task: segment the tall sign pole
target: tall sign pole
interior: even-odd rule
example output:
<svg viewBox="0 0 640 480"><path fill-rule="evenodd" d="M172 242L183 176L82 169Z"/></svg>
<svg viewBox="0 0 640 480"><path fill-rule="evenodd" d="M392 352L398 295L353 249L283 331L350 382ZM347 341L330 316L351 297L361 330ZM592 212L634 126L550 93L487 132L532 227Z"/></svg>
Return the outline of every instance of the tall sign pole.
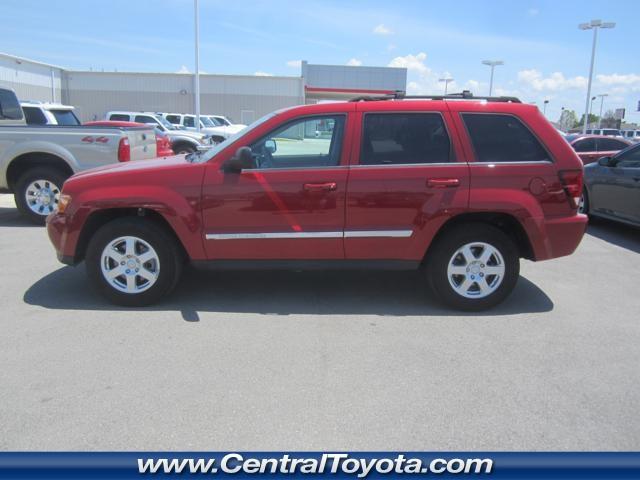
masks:
<svg viewBox="0 0 640 480"><path fill-rule="evenodd" d="M200 132L200 96L199 61L199 0L194 0L195 24L195 64L194 87L195 115L196 116L195 125L198 132Z"/></svg>

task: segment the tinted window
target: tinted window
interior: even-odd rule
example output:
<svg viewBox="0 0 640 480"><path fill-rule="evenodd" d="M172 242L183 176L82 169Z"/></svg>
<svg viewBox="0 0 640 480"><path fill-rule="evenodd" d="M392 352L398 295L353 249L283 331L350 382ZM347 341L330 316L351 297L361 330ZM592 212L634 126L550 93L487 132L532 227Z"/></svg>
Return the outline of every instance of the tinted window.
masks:
<svg viewBox="0 0 640 480"><path fill-rule="evenodd" d="M595 139L591 138L587 138L576 142L573 145L574 150L577 152L595 152L596 148Z"/></svg>
<svg viewBox="0 0 640 480"><path fill-rule="evenodd" d="M624 149L628 146L626 143L613 139L607 139L600 138L598 141L598 151L616 151Z"/></svg>
<svg viewBox="0 0 640 480"><path fill-rule="evenodd" d="M630 148L626 151L619 154L615 157L618 162L616 166L623 168L640 168L640 146L634 146L636 147Z"/></svg>
<svg viewBox="0 0 640 480"><path fill-rule="evenodd" d="M437 113L397 113L392 114L366 114L364 118L360 164L365 165L404 164L422 164L446 162L450 162L450 141L441 115Z"/></svg>
<svg viewBox="0 0 640 480"><path fill-rule="evenodd" d="M344 116L322 116L320 117L307 118L288 123L278 128L251 146L257 168L301 168L335 166L339 164L344 127Z"/></svg>
<svg viewBox="0 0 640 480"><path fill-rule="evenodd" d="M54 116L56 120L58 125L65 125L69 126L80 125L79 121L72 110L63 110L49 110Z"/></svg>
<svg viewBox="0 0 640 480"><path fill-rule="evenodd" d="M125 114L112 114L109 119L109 120L114 121L129 121L130 119L129 115Z"/></svg>
<svg viewBox="0 0 640 480"><path fill-rule="evenodd" d="M180 117L177 115L168 115L165 117L167 121L173 124L180 124Z"/></svg>
<svg viewBox="0 0 640 480"><path fill-rule="evenodd" d="M501 162L526 162L550 160L549 156L538 140L517 118L509 115L495 114L463 114L462 116L470 136L475 152L478 161L494 163Z"/></svg>
<svg viewBox="0 0 640 480"><path fill-rule="evenodd" d="M141 123L157 125L158 124L157 120L153 117L148 115L136 115L134 118L134 122Z"/></svg>
<svg viewBox="0 0 640 480"><path fill-rule="evenodd" d="M185 116L184 119L184 123L183 123L185 127L195 127L195 121L194 117Z"/></svg>
<svg viewBox="0 0 640 480"><path fill-rule="evenodd" d="M12 91L4 89L0 89L0 118L15 120L19 120L23 118L23 112L21 107L15 95Z"/></svg>
<svg viewBox="0 0 640 480"><path fill-rule="evenodd" d="M47 120L44 114L40 108L34 107L23 107L23 110L26 122L30 125L43 125L47 124Z"/></svg>

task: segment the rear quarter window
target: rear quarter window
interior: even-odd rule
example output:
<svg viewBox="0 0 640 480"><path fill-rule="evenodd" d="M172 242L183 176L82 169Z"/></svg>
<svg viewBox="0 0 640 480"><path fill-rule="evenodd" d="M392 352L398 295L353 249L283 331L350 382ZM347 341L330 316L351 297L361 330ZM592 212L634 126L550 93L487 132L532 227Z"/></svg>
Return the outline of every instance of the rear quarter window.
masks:
<svg viewBox="0 0 640 480"><path fill-rule="evenodd" d="M463 113L462 118L466 126L478 162L498 163L511 162L531 162L552 161L548 153L531 131L515 116L505 114Z"/></svg>

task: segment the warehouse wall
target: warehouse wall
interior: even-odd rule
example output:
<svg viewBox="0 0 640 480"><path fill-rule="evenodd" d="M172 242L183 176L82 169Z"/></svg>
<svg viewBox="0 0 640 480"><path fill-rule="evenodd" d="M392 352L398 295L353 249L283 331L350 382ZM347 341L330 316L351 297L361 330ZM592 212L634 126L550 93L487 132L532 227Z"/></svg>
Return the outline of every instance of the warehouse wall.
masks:
<svg viewBox="0 0 640 480"><path fill-rule="evenodd" d="M49 101L53 101L52 78L51 74L53 71L53 83L55 91L55 101L61 102L61 84L62 70L56 66L51 66L4 54L0 54L0 87L13 89L20 100Z"/></svg>
<svg viewBox="0 0 640 480"><path fill-rule="evenodd" d="M84 121L103 118L109 110L118 110L194 113L193 85L194 75L181 74L66 71L64 76L65 102L75 106L78 116ZM201 107L201 114L221 114L230 117L233 121L247 123L276 109L303 103L303 93L302 79L297 77L277 77L218 75L200 75Z"/></svg>

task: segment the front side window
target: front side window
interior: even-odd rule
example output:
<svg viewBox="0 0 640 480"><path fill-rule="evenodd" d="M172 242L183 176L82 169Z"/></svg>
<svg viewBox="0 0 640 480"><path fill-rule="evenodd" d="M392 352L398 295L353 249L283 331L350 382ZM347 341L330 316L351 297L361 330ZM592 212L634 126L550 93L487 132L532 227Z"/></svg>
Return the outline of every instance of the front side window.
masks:
<svg viewBox="0 0 640 480"><path fill-rule="evenodd" d="M190 127L195 127L195 121L194 117L189 116L185 116L184 119L184 126L187 127L192 128Z"/></svg>
<svg viewBox="0 0 640 480"><path fill-rule="evenodd" d="M513 162L529 162L550 161L549 155L537 139L519 119L511 115L501 114L469 114L461 114L475 151L477 161L490 163Z"/></svg>
<svg viewBox="0 0 640 480"><path fill-rule="evenodd" d="M598 151L618 151L623 149L629 146L625 143L614 139L610 139L600 138L598 141Z"/></svg>
<svg viewBox="0 0 640 480"><path fill-rule="evenodd" d="M595 152L596 148L595 139L593 138L587 138L574 143L573 146L575 151L580 153L585 152Z"/></svg>
<svg viewBox="0 0 640 480"><path fill-rule="evenodd" d="M335 166L339 165L345 119L341 114L334 116L321 116L296 120L283 125L250 146L253 153L256 168L302 168Z"/></svg>
<svg viewBox="0 0 640 480"><path fill-rule="evenodd" d="M391 113L389 114L366 114L364 119L360 160L360 165L373 165L422 164L450 162L451 143L442 116L438 113Z"/></svg>
<svg viewBox="0 0 640 480"><path fill-rule="evenodd" d="M178 125L180 124L180 116L178 115L167 115L166 118L167 121L173 124Z"/></svg>
<svg viewBox="0 0 640 480"><path fill-rule="evenodd" d="M134 122L148 124L153 124L155 125L159 123L156 119L157 118L147 115L138 115L134 117Z"/></svg>
<svg viewBox="0 0 640 480"><path fill-rule="evenodd" d="M640 169L640 145L639 145L618 154L615 158L617 161L616 166L622 168L629 168Z"/></svg>
<svg viewBox="0 0 640 480"><path fill-rule="evenodd" d="M47 120L44 114L40 108L34 107L22 107L27 125L47 125Z"/></svg>
<svg viewBox="0 0 640 480"><path fill-rule="evenodd" d="M13 120L21 120L23 117L23 111L15 95L12 91L5 89L0 88L0 118L8 119Z"/></svg>

